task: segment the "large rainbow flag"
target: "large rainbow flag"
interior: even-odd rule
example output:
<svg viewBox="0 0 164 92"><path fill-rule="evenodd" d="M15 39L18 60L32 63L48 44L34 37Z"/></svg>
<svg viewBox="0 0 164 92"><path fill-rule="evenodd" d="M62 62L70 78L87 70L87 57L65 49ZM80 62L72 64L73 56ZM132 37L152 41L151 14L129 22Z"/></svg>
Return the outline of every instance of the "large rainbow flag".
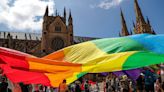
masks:
<svg viewBox="0 0 164 92"><path fill-rule="evenodd" d="M136 35L124 37L116 38L107 38L90 41L70 46L55 52L44 57L40 58L27 54L17 51L1 47L0 48L0 66L3 71L3 72L7 77L11 81L16 83L21 82L28 84L42 84L48 86L58 87L59 83L61 83L63 79L66 79L68 84L76 80L87 73L92 73L111 72L123 70L127 70L148 66L150 65L164 63L164 35L157 35L143 34L139 34L141 35Z"/></svg>

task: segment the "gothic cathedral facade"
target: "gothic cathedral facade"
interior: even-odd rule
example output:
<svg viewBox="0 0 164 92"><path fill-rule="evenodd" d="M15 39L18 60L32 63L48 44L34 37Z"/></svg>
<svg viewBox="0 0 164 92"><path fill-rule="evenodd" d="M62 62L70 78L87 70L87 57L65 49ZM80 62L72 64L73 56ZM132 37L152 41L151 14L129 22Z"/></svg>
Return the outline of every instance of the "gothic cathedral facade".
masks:
<svg viewBox="0 0 164 92"><path fill-rule="evenodd" d="M63 17L59 16L56 12L56 16L49 16L48 11L48 6L47 6L43 19L42 37L41 42L41 50L46 53L50 53L51 52L56 51L65 47L72 45L74 43L73 40L73 22L72 24L73 20L72 18L71 11L68 18L68 23L67 21L66 10L64 7L64 11L63 15L64 15Z"/></svg>

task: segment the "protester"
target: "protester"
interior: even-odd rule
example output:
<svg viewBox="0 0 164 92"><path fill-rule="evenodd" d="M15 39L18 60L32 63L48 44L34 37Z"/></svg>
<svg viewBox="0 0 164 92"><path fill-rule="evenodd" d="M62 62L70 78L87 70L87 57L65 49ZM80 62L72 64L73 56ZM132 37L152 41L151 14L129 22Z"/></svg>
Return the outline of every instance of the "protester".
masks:
<svg viewBox="0 0 164 92"><path fill-rule="evenodd" d="M66 84L66 81L65 78L61 84L59 84L59 92L67 92L68 90L68 88Z"/></svg>
<svg viewBox="0 0 164 92"><path fill-rule="evenodd" d="M163 87L164 89L164 84L163 86L160 76L157 80L155 74L155 73L148 70L144 71L144 73L145 74L141 73L137 80L133 80L133 81L125 75L117 76L112 75L112 73L109 74L104 77L100 76L100 78L96 78L101 80L95 80L93 83L92 80L87 81L89 80L87 78L84 80L85 82L81 84L81 82L79 81L75 81L75 82L70 84L69 86L70 90L68 88L66 84L66 80L63 80L63 82L59 84L59 88L55 88L55 89L48 86L36 85L38 84L33 85L33 87L29 87L32 85L25 85L22 83L20 83L22 85L19 85L19 83L11 83L10 82L9 80L7 83L7 79L4 77L3 76L0 85L0 92L7 92L11 92L10 90L7 91L7 87L11 84L12 91L13 92L69 92L67 91L72 92L146 92L164 92ZM134 89L137 88L137 90ZM146 91L145 89L146 87ZM57 89L59 90L56 90Z"/></svg>
<svg viewBox="0 0 164 92"><path fill-rule="evenodd" d="M70 90L71 92L75 92L76 84L75 83L71 83L70 86Z"/></svg>
<svg viewBox="0 0 164 92"><path fill-rule="evenodd" d="M111 92L112 90L113 81L111 77L112 76L108 76L106 80L106 92Z"/></svg>
<svg viewBox="0 0 164 92"><path fill-rule="evenodd" d="M81 84L80 81L76 81L75 84L75 92L81 92L81 86L80 88Z"/></svg>
<svg viewBox="0 0 164 92"><path fill-rule="evenodd" d="M137 89L137 92L143 92L144 90L144 77L142 73L141 74L137 80L136 79L137 84L136 82Z"/></svg>
<svg viewBox="0 0 164 92"><path fill-rule="evenodd" d="M116 80L115 87L115 92L118 92L120 90L119 87L119 82L120 82L118 77L116 77L115 82Z"/></svg>
<svg viewBox="0 0 164 92"><path fill-rule="evenodd" d="M51 92L51 88L49 86L47 87L46 88L45 92Z"/></svg>
<svg viewBox="0 0 164 92"><path fill-rule="evenodd" d="M129 83L128 79L126 75L124 75L121 81L121 86L122 90L121 88L122 92L129 92L130 91L129 87Z"/></svg>
<svg viewBox="0 0 164 92"><path fill-rule="evenodd" d="M22 90L19 84L15 83L13 83L13 85L12 89L13 87L12 92L22 92ZM33 91L28 91L31 92Z"/></svg>
<svg viewBox="0 0 164 92"><path fill-rule="evenodd" d="M161 88L162 92L164 92L164 82L162 82L162 87Z"/></svg>
<svg viewBox="0 0 164 92"><path fill-rule="evenodd" d="M41 84L39 87L39 92L44 92L44 88Z"/></svg>
<svg viewBox="0 0 164 92"><path fill-rule="evenodd" d="M7 92L8 90L8 84L5 77L2 77L0 85L0 92Z"/></svg>
<svg viewBox="0 0 164 92"><path fill-rule="evenodd" d="M94 92L98 89L95 88L96 85L91 83L92 82L89 82L90 86L89 88L89 92Z"/></svg>
<svg viewBox="0 0 164 92"><path fill-rule="evenodd" d="M144 77L145 83L145 88L146 92L154 92L154 84L156 79L154 75L150 70L146 69L145 73L144 71L145 75Z"/></svg>
<svg viewBox="0 0 164 92"><path fill-rule="evenodd" d="M92 85L93 87L92 91L93 90L92 92L100 92L100 89L98 83L96 81L96 84Z"/></svg>
<svg viewBox="0 0 164 92"><path fill-rule="evenodd" d="M90 92L90 85L88 81L89 80L87 80L84 85L85 92Z"/></svg>
<svg viewBox="0 0 164 92"><path fill-rule="evenodd" d="M34 84L33 87L33 91L35 92L39 92L39 86L36 84Z"/></svg>
<svg viewBox="0 0 164 92"><path fill-rule="evenodd" d="M157 92L162 92L161 77L159 77L154 84L154 91Z"/></svg>
<svg viewBox="0 0 164 92"><path fill-rule="evenodd" d="M22 92L29 92L28 87L29 86L22 83L21 83L19 84L22 90Z"/></svg>

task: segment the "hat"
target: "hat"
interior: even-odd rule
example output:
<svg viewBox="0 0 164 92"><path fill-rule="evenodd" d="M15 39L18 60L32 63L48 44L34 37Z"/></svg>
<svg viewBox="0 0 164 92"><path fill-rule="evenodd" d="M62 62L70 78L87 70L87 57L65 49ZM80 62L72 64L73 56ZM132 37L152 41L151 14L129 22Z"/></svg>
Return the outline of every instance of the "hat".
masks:
<svg viewBox="0 0 164 92"><path fill-rule="evenodd" d="M128 78L127 75L123 75L121 80L119 81L124 81Z"/></svg>
<svg viewBox="0 0 164 92"><path fill-rule="evenodd" d="M144 76L143 72L142 74L141 72L140 75Z"/></svg>
<svg viewBox="0 0 164 92"><path fill-rule="evenodd" d="M75 81L75 84L80 84L80 81Z"/></svg>
<svg viewBox="0 0 164 92"><path fill-rule="evenodd" d="M127 79L128 78L127 75L123 75L122 77L123 79Z"/></svg>

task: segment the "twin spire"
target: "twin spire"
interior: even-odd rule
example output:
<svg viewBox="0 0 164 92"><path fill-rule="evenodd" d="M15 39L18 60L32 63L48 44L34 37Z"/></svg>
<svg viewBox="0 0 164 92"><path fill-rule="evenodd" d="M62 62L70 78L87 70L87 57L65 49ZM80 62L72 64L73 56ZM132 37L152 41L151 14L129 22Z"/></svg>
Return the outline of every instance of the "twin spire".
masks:
<svg viewBox="0 0 164 92"><path fill-rule="evenodd" d="M47 5L44 16L48 16L49 14L49 10ZM64 11L63 15L66 22L66 8L64 6ZM71 11L70 9L69 20L72 20L72 16ZM58 12L57 14L57 9L56 11L56 16L59 16Z"/></svg>
<svg viewBox="0 0 164 92"><path fill-rule="evenodd" d="M146 23L142 13L137 0L134 0L134 4L136 17L136 25L133 21L134 33L137 34L146 33L155 34L154 30L151 28L150 22L148 18L147 17L147 21ZM125 20L123 14L122 10L120 10L121 14L121 18L122 28L120 36L125 36L132 35L132 31L130 34L127 28Z"/></svg>

